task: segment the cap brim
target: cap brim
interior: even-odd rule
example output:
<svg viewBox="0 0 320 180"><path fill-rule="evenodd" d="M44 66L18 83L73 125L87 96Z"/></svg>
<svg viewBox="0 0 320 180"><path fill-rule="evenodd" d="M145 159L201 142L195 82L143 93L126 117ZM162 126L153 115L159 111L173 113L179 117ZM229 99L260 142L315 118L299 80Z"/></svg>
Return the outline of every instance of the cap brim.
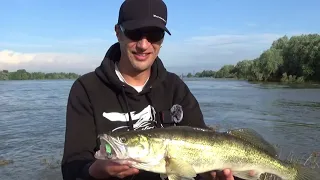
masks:
<svg viewBox="0 0 320 180"><path fill-rule="evenodd" d="M163 22L157 19L151 19L147 20L133 20L124 22L120 25L122 25L124 29L131 30L133 30L146 27L157 27L162 29L168 33L170 36L171 34L169 30L168 30Z"/></svg>

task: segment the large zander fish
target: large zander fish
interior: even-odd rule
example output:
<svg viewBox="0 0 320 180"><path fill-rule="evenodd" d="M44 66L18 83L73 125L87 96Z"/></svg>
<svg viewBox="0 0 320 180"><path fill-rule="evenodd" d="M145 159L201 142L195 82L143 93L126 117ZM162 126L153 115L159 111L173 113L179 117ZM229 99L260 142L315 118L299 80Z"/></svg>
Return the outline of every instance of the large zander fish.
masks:
<svg viewBox="0 0 320 180"><path fill-rule="evenodd" d="M94 156L98 159L108 159L120 163L130 163L132 167L160 174L167 177L170 180L179 180L183 178L192 178L199 174L215 170L231 169L234 175L241 178L254 180L261 179L261 175L267 173L275 175L284 180L320 180L320 173L312 169L278 159L277 154L273 146L266 141L256 131L249 129L237 129L224 132L216 132L212 130L182 126L173 126L173 127L134 131L122 132L115 132L108 134L103 134L99 135L101 144L100 149ZM250 169L255 172L255 176L249 176Z"/></svg>

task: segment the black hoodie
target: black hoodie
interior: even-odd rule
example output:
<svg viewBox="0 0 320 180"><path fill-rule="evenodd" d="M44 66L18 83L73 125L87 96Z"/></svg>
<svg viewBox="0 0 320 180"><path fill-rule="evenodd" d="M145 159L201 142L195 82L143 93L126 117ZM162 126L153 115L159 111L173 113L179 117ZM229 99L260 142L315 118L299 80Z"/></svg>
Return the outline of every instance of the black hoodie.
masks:
<svg viewBox="0 0 320 180"><path fill-rule="evenodd" d="M152 66L151 76L148 81L143 90L139 93L133 88L119 80L115 72L115 62L120 60L120 48L118 42L110 47L100 66L93 72L87 73L76 80L72 86L70 92L67 106L65 144L61 168L64 180L87 179L94 179L89 176L88 169L91 164L95 160L94 155L100 145L96 135L102 133L106 133L110 131L122 130L131 130L170 126L175 124L206 128L198 102L192 94L187 86L176 74L167 71L158 57ZM143 179L161 179L158 174L145 172L141 172L133 177L134 180ZM181 117L180 121L174 121ZM132 180L132 177L127 178Z"/></svg>

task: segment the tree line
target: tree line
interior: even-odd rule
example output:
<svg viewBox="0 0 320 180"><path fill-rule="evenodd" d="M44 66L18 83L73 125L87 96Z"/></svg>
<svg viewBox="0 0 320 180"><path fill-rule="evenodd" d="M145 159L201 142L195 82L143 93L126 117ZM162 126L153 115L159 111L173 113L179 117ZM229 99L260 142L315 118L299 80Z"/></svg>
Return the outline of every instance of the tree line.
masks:
<svg viewBox="0 0 320 180"><path fill-rule="evenodd" d="M0 80L31 80L58 79L75 79L81 76L75 73L66 73L62 72L56 73L52 73L34 72L28 72L24 69L20 69L14 72L9 72L8 70L4 70L0 71Z"/></svg>
<svg viewBox="0 0 320 180"><path fill-rule="evenodd" d="M269 49L265 50L260 56L254 59L247 59L240 61L235 65L229 64L222 67L218 71L206 70L194 74L189 73L186 77L202 77L225 78L232 78L243 79L251 81L263 81L298 82L305 82L307 81L320 82L320 34L301 34L303 35L293 36L289 39L286 35L274 41Z"/></svg>

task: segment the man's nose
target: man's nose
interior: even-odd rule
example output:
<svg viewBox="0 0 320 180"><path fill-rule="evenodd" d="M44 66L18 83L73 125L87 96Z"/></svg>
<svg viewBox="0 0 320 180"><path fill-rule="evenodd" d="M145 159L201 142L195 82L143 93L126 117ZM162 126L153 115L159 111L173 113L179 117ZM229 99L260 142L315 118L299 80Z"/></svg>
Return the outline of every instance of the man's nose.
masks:
<svg viewBox="0 0 320 180"><path fill-rule="evenodd" d="M137 47L141 49L146 50L149 46L150 42L145 38L147 37L142 37L142 39L137 42Z"/></svg>

